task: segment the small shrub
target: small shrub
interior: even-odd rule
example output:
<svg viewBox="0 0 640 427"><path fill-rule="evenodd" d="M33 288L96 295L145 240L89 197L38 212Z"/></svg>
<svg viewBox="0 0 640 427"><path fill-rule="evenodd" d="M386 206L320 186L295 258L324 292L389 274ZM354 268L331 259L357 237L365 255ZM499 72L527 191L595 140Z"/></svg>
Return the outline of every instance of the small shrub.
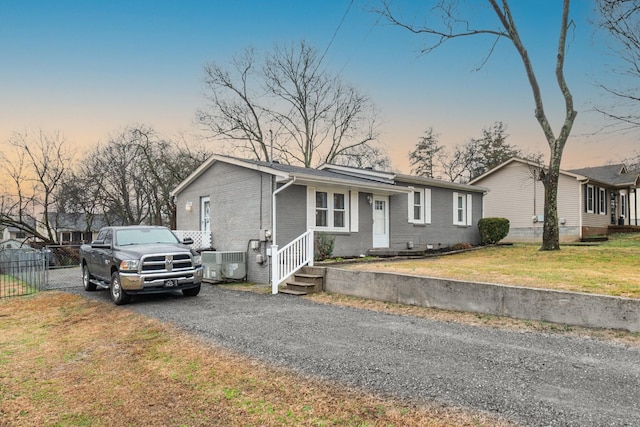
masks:
<svg viewBox="0 0 640 427"><path fill-rule="evenodd" d="M485 245L488 244L494 244L506 237L509 231L510 224L508 219L504 218L497 218L483 218L479 220L478 227L480 235L481 243Z"/></svg>
<svg viewBox="0 0 640 427"><path fill-rule="evenodd" d="M314 256L315 260L321 261L332 257L334 246L335 237L322 232L315 233L315 252Z"/></svg>

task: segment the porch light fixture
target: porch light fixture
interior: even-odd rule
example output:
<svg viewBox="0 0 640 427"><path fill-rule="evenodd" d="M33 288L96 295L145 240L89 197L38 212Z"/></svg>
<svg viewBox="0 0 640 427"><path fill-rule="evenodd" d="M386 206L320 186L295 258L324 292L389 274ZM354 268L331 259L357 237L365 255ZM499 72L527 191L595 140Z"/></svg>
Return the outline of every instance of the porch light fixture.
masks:
<svg viewBox="0 0 640 427"><path fill-rule="evenodd" d="M190 200L189 202L187 202L185 206L185 210L188 212L191 212L193 208L193 204Z"/></svg>
<svg viewBox="0 0 640 427"><path fill-rule="evenodd" d="M373 200L371 195L367 196L367 202L370 204L368 205L372 205Z"/></svg>

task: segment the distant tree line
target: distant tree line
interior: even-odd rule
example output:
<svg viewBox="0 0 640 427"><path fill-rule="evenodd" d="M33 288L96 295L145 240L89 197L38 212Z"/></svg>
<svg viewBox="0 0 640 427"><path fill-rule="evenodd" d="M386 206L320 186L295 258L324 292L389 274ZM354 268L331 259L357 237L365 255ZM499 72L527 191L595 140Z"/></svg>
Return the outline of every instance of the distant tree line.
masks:
<svg viewBox="0 0 640 427"><path fill-rule="evenodd" d="M44 132L16 134L6 142L6 147L0 155L0 170L7 179L0 191L0 228L13 227L47 244L58 243L54 214L78 214L85 222L83 231L89 232L97 215L108 224L145 224L175 226L176 206L169 193L208 157L208 153L202 149L193 149L183 141L174 141L160 136L151 128L143 126L132 126L111 137L103 144L99 144L84 156L79 157L72 152L65 138L60 133L48 134Z"/></svg>

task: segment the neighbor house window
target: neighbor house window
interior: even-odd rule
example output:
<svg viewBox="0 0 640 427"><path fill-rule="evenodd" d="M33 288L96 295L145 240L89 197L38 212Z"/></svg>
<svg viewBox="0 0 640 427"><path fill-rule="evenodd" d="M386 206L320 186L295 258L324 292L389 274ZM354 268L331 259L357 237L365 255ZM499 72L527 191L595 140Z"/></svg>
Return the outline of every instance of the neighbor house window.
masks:
<svg viewBox="0 0 640 427"><path fill-rule="evenodd" d="M309 199L314 201L313 208L314 221L311 225L316 228L325 228L331 230L346 231L348 227L347 220L349 214L348 209L348 193L343 191L318 190L309 187Z"/></svg>
<svg viewBox="0 0 640 427"><path fill-rule="evenodd" d="M593 213L594 211L594 186L592 185L587 185L586 188L586 212L589 213Z"/></svg>
<svg viewBox="0 0 640 427"><path fill-rule="evenodd" d="M598 198L599 214L606 215L607 211L607 203L606 190L602 188L598 188L598 193L599 197Z"/></svg>
<svg viewBox="0 0 640 427"><path fill-rule="evenodd" d="M431 189L418 189L420 190L415 190L408 194L408 222L415 224L427 224L431 222Z"/></svg>
<svg viewBox="0 0 640 427"><path fill-rule="evenodd" d="M453 192L453 221L454 225L458 225L467 226L472 225L472 195L468 194Z"/></svg>
<svg viewBox="0 0 640 427"><path fill-rule="evenodd" d="M620 216L622 217L626 217L627 207L627 202L626 193L620 193Z"/></svg>

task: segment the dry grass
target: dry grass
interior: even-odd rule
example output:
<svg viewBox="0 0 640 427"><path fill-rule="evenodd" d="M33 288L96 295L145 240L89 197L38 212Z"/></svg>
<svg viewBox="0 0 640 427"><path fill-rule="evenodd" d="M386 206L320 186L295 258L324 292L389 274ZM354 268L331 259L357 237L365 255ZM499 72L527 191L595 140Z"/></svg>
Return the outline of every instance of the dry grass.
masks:
<svg viewBox="0 0 640 427"><path fill-rule="evenodd" d="M0 275L0 298L10 297L22 295L26 295L37 292L32 288L25 283L18 279L12 276L8 275Z"/></svg>
<svg viewBox="0 0 640 427"><path fill-rule="evenodd" d="M0 426L216 426L283 426L294 425L317 426L459 426L506 425L486 416L438 406L419 406L351 390L338 385L302 377L289 371L274 368L213 346L172 327L112 305L58 292L45 292L35 296L8 299L0 302Z"/></svg>
<svg viewBox="0 0 640 427"><path fill-rule="evenodd" d="M640 258L640 235L622 235L605 244L597 246L562 246L561 251L539 251L539 245L518 244L511 246L497 246L453 255L422 259L357 263L344 266L344 268L373 271L385 271L416 275L493 283L572 291L633 298L640 298L640 270L637 265Z"/></svg>

